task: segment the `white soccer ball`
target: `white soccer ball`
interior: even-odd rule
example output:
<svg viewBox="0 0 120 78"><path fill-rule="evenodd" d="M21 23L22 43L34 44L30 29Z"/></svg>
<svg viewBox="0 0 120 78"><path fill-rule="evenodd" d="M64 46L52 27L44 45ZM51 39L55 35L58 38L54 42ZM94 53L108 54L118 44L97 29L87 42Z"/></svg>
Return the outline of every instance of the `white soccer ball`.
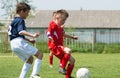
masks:
<svg viewBox="0 0 120 78"><path fill-rule="evenodd" d="M86 68L81 68L77 70L76 74L76 78L90 78L90 71Z"/></svg>

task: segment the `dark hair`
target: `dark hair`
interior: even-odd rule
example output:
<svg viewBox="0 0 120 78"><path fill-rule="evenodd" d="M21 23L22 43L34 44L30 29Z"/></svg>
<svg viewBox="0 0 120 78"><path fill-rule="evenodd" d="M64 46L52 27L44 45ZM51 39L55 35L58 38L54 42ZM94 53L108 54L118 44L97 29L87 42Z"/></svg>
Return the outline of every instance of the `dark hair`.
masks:
<svg viewBox="0 0 120 78"><path fill-rule="evenodd" d="M16 9L16 13L18 13L23 10L24 12L31 9L30 6L29 4L28 6L28 4L24 2L21 2L17 4Z"/></svg>
<svg viewBox="0 0 120 78"><path fill-rule="evenodd" d="M67 17L69 17L69 15L67 11L63 9L59 9L61 10L57 10L56 13L59 14L63 14Z"/></svg>

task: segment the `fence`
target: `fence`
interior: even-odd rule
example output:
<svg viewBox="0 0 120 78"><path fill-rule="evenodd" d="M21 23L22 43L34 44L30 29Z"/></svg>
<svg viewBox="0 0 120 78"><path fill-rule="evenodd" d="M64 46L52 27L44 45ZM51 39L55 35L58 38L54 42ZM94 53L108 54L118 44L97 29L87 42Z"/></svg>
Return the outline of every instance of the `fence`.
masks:
<svg viewBox="0 0 120 78"><path fill-rule="evenodd" d="M107 44L114 43L120 43L120 32L111 31L107 32L103 31L104 32L96 32L96 37L95 38L96 42L105 43L109 43Z"/></svg>
<svg viewBox="0 0 120 78"><path fill-rule="evenodd" d="M78 36L78 40L75 40L66 38L65 41L65 46L69 47L70 48L74 51L77 51L75 50L80 51L87 50L88 49L93 50L92 47L93 47L92 44L93 40L92 39L92 32L91 34L89 33L90 34L83 32L85 33L81 32L71 32L73 33L69 32L68 31L69 34ZM1 51L2 53L7 52L11 50L9 42L8 35L6 32L0 32L0 45ZM36 39L36 43L38 44L35 44L37 48L46 52L48 52L49 51L47 47L47 37L45 33L41 35Z"/></svg>
<svg viewBox="0 0 120 78"><path fill-rule="evenodd" d="M91 32L68 32L69 34L74 36L78 36L78 40L75 40L67 38L65 40L65 45L69 47L74 51L77 51L75 50L83 52L89 51L92 51L93 53L94 47L94 39L93 41L94 37L93 39L93 33Z"/></svg>
<svg viewBox="0 0 120 78"><path fill-rule="evenodd" d="M8 52L9 44L8 40L8 36L7 32L0 32L0 49L1 51L0 52Z"/></svg>
<svg viewBox="0 0 120 78"><path fill-rule="evenodd" d="M64 45L70 48L74 51L82 52L83 51L94 51L94 42L97 43L108 43L106 44L115 43L120 43L120 32L115 32L116 31L112 32L95 32L97 33L91 32L66 32L69 34L78 36L78 40L75 40L67 38L66 37ZM9 43L8 34L5 32L0 32L0 47L1 51L0 52L4 53L5 52L9 52L11 49ZM45 33L41 35L36 39L37 45L36 43L36 47L45 52L48 52L49 51L47 47L47 37Z"/></svg>
<svg viewBox="0 0 120 78"><path fill-rule="evenodd" d="M78 51L76 52L82 51L80 52L87 51L93 51L94 49L93 37L93 33L89 32L67 32L68 34L78 36L78 40L68 39L70 38L65 38L65 40L63 41L65 41L64 45L72 49L72 51ZM39 36L39 39L38 37L36 41L37 41L36 47L41 50L45 52L49 52L48 48L47 47L47 38L46 34L41 34L43 35Z"/></svg>

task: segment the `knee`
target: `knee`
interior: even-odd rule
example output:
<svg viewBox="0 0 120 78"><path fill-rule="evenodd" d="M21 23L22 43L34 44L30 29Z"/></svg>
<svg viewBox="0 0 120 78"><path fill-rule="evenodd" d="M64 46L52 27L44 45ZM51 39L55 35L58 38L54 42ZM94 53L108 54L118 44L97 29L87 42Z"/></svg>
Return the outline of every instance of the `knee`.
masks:
<svg viewBox="0 0 120 78"><path fill-rule="evenodd" d="M75 59L72 57L70 57L70 63L72 66L75 62Z"/></svg>
<svg viewBox="0 0 120 78"><path fill-rule="evenodd" d="M38 53L38 58L41 59L43 58L43 53L41 52Z"/></svg>
<svg viewBox="0 0 120 78"><path fill-rule="evenodd" d="M74 64L75 63L75 59L73 58L72 57L71 62Z"/></svg>
<svg viewBox="0 0 120 78"><path fill-rule="evenodd" d="M52 56L53 56L52 52L51 50L49 55Z"/></svg>
<svg viewBox="0 0 120 78"><path fill-rule="evenodd" d="M37 52L35 56L39 59L41 59L41 61L43 57L43 53L41 52Z"/></svg>
<svg viewBox="0 0 120 78"><path fill-rule="evenodd" d="M33 64L31 63L33 63L33 59L34 59L31 55L27 61L27 63Z"/></svg>
<svg viewBox="0 0 120 78"><path fill-rule="evenodd" d="M71 49L66 47L64 50L66 53L70 53L71 55Z"/></svg>

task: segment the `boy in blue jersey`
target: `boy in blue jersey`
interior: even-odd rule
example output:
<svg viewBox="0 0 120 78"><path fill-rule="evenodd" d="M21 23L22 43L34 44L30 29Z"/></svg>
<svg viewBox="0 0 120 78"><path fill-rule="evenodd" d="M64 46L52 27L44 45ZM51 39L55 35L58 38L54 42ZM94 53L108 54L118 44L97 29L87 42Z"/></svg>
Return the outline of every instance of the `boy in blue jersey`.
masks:
<svg viewBox="0 0 120 78"><path fill-rule="evenodd" d="M38 49L31 45L26 42L26 40L32 43L35 43L35 40L28 39L24 36L28 36L33 38L37 38L39 35L39 33L35 33L33 34L26 31L26 28L24 19L26 19L29 13L30 9L31 9L29 5L23 2L21 2L17 4L16 9L16 16L9 27L8 32L8 34L10 38L10 42L12 51L22 60L23 60L24 64L20 75L19 78L26 78L26 76L29 70L31 65L33 62L33 54L36 58L34 64L32 73L30 77L30 78L34 78L35 77L40 78L39 73L42 61L43 54L41 53L43 52L38 51Z"/></svg>

